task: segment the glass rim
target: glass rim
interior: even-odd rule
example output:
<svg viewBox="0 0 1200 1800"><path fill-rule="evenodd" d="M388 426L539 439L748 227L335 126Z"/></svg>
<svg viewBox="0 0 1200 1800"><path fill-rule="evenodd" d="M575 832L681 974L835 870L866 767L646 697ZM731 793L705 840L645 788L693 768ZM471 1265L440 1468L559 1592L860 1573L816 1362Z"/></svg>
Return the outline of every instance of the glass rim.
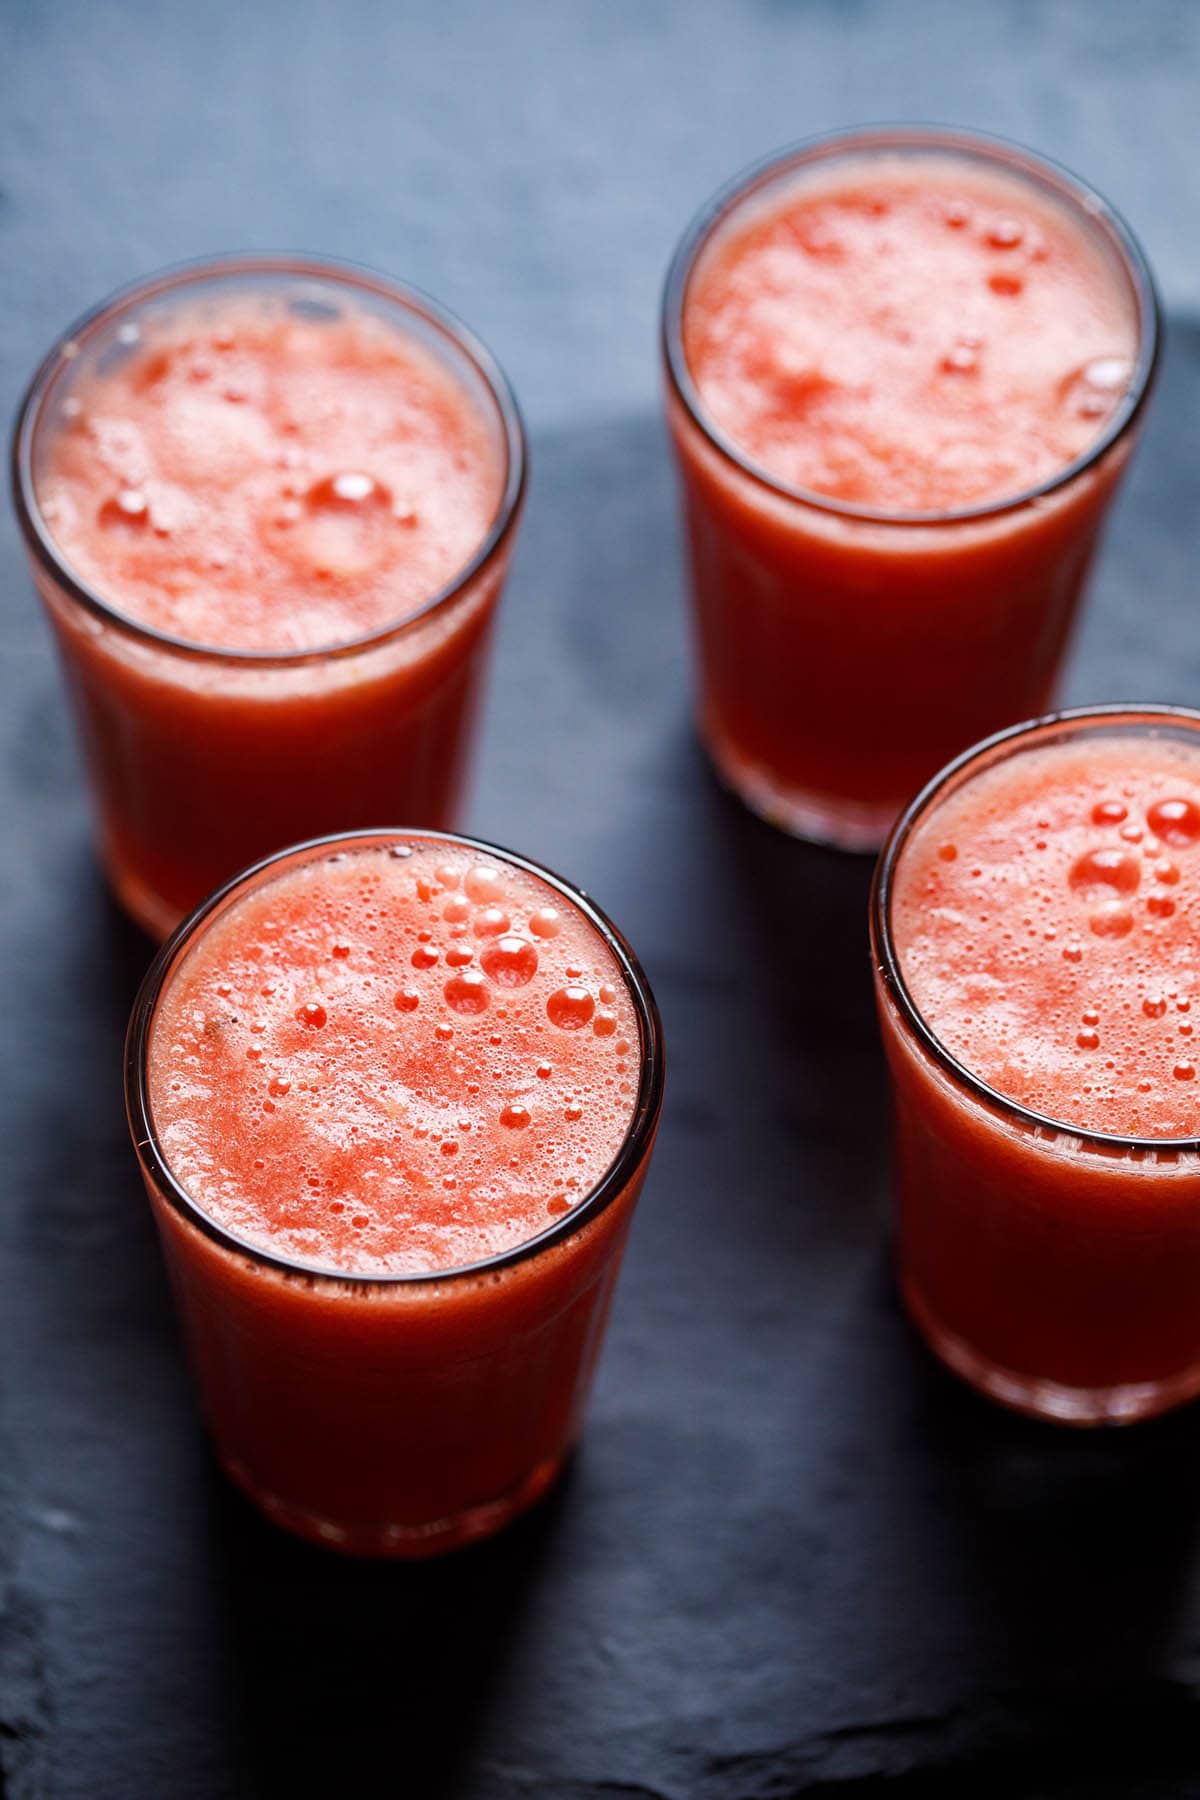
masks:
<svg viewBox="0 0 1200 1800"><path fill-rule="evenodd" d="M931 778L897 819L878 859L868 908L873 969L891 1003L920 1046L950 1080L988 1110L1042 1136L1069 1137L1085 1148L1112 1156L1113 1152L1167 1155L1200 1154L1200 1137L1166 1138L1097 1131L1057 1119L998 1091L960 1061L941 1041L914 1000L903 975L892 932L891 899L897 866L912 832L951 784L976 764L986 762L1005 747L1056 732L1069 739L1091 724L1100 730L1120 723L1185 727L1200 736L1200 710L1180 705L1127 702L1074 707L1053 712L999 731L967 748Z"/></svg>
<svg viewBox="0 0 1200 1800"><path fill-rule="evenodd" d="M528 447L520 408L506 375L488 348L457 316L420 289L352 261L308 253L250 251L207 255L170 266L118 288L79 316L57 339L34 372L19 404L11 436L10 473L14 508L28 551L45 572L85 611L150 646L196 660L233 663L250 668L298 668L363 653L395 641L450 604L486 569L510 538L521 508L527 479ZM219 647L180 637L134 618L105 597L72 566L43 515L33 471L33 453L49 391L62 366L76 357L81 342L112 320L156 298L215 279L242 275L322 281L389 302L425 319L463 355L481 379L496 408L504 447L504 481L494 515L472 558L414 612L366 634L309 649L282 651Z"/></svg>
<svg viewBox="0 0 1200 1800"><path fill-rule="evenodd" d="M195 908L157 952L135 996L125 1040L124 1077L126 1116L140 1163L174 1211L221 1249L293 1279L361 1291L434 1288L498 1273L565 1241L601 1215L624 1192L651 1145L661 1115L665 1062L662 1022L650 984L628 942L604 912L585 893L543 865L488 841L437 830L380 828L332 833L289 846L240 871ZM557 892L597 930L616 959L637 1014L641 1056L636 1098L623 1138L606 1170L577 1204L533 1236L478 1261L441 1270L360 1273L277 1252L221 1224L193 1198L171 1168L157 1135L149 1093L148 1050L158 1003L175 968L194 938L244 889L275 867L314 860L323 853L360 846L430 842L452 846L502 861L532 875Z"/></svg>
<svg viewBox="0 0 1200 1800"><path fill-rule="evenodd" d="M982 522L1022 509L1059 491L1093 467L1126 435L1140 417L1157 373L1163 335L1161 303L1151 267L1134 233L1117 209L1078 175L1050 157L1000 135L949 125L896 122L835 129L798 140L755 161L721 186L697 211L678 243L668 268L661 303L661 348L670 391L707 442L743 475L776 496L835 518L906 528ZM1116 247L1131 283L1137 308L1138 343L1131 385L1098 438L1069 463L1033 485L993 501L959 508L927 510L891 510L857 504L783 481L749 458L709 413L692 378L683 343L683 321L689 285L698 258L719 225L760 188L789 169L843 154L887 151L956 152L1008 170L1071 203L1091 227L1102 226Z"/></svg>

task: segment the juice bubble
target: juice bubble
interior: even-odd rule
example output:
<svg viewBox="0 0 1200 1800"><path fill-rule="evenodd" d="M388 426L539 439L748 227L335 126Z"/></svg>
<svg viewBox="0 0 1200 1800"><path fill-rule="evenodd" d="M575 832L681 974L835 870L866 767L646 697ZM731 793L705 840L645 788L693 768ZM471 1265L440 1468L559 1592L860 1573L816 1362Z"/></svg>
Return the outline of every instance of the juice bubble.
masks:
<svg viewBox="0 0 1200 1800"><path fill-rule="evenodd" d="M439 959L439 951L431 945L421 945L412 953L411 962L413 967L421 970L430 968L436 965Z"/></svg>
<svg viewBox="0 0 1200 1800"><path fill-rule="evenodd" d="M1178 849L1189 848L1200 839L1200 808L1189 798L1159 800L1150 807L1147 814L1147 820L1152 830L1165 844Z"/></svg>
<svg viewBox="0 0 1200 1800"><path fill-rule="evenodd" d="M1025 228L1020 220L1012 217L1000 217L992 222L987 228L984 234L986 243L993 248L1004 249L1016 248L1023 242L1025 235Z"/></svg>
<svg viewBox="0 0 1200 1800"><path fill-rule="evenodd" d="M547 1002L547 1013L552 1024L563 1030L581 1029L591 1021L595 1008L593 997L585 987L574 984L553 993Z"/></svg>
<svg viewBox="0 0 1200 1800"><path fill-rule="evenodd" d="M1160 995L1146 996L1142 1003L1142 1011L1147 1018L1161 1018L1167 1012L1167 1000Z"/></svg>
<svg viewBox="0 0 1200 1800"><path fill-rule="evenodd" d="M394 1003L397 1010L403 1012L411 1012L419 1006L419 995L414 989L403 989L396 994Z"/></svg>
<svg viewBox="0 0 1200 1800"><path fill-rule="evenodd" d="M101 505L98 516L100 524L106 527L129 527L139 529L149 524L150 518L149 502L140 490L126 487Z"/></svg>
<svg viewBox="0 0 1200 1800"><path fill-rule="evenodd" d="M1088 900L1099 900L1111 897L1114 893L1129 894L1136 890L1140 881L1140 866L1133 856L1114 847L1087 850L1077 861L1071 870L1069 878L1071 887Z"/></svg>
<svg viewBox="0 0 1200 1800"><path fill-rule="evenodd" d="M308 1002L301 1006L294 1016L307 1028L316 1029L323 1028L327 1021L326 1009L318 1002Z"/></svg>
<svg viewBox="0 0 1200 1800"><path fill-rule="evenodd" d="M501 987L520 987L526 985L538 971L538 956L534 945L527 940L515 935L505 935L488 945L481 955L481 966L490 979Z"/></svg>
<svg viewBox="0 0 1200 1800"><path fill-rule="evenodd" d="M978 355L975 349L966 344L958 342L942 355L940 366L945 373L968 374L975 372L978 367Z"/></svg>
<svg viewBox="0 0 1200 1800"><path fill-rule="evenodd" d="M384 485L368 474L357 471L343 471L318 480L308 489L305 499L310 510L356 513L368 507L391 507L391 497Z"/></svg>
<svg viewBox="0 0 1200 1800"><path fill-rule="evenodd" d="M444 998L453 1011L466 1015L480 1014L488 1007L490 997L484 975L479 971L467 968L452 977L445 985Z"/></svg>
<svg viewBox="0 0 1200 1800"><path fill-rule="evenodd" d="M534 935L546 939L556 937L561 929L561 916L556 908L548 906L536 910L530 917L529 926Z"/></svg>
<svg viewBox="0 0 1200 1800"><path fill-rule="evenodd" d="M503 908L497 905L488 905L476 913L473 927L477 936L498 936L508 931L511 923L509 915Z"/></svg>
<svg viewBox="0 0 1200 1800"><path fill-rule="evenodd" d="M531 1115L529 1109L522 1104L514 1102L505 1105L500 1114L500 1123L507 1128L514 1129L525 1129L531 1122Z"/></svg>
<svg viewBox="0 0 1200 1800"><path fill-rule="evenodd" d="M1116 903L1100 907L1092 914L1089 920L1090 930L1097 936L1107 938L1123 937L1133 929L1134 921L1132 913L1125 907Z"/></svg>
<svg viewBox="0 0 1200 1800"><path fill-rule="evenodd" d="M485 865L476 865L468 871L464 884L465 890L470 899L479 905L497 904L503 897L503 883L501 875L495 868Z"/></svg>

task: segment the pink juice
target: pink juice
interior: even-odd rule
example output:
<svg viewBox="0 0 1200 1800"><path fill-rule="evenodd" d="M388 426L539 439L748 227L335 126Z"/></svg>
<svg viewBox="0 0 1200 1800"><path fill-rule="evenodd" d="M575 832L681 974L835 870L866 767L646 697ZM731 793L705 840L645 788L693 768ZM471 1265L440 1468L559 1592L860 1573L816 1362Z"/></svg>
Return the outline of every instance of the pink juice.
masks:
<svg viewBox="0 0 1200 1800"><path fill-rule="evenodd" d="M424 1554L493 1530L543 1492L573 1445L657 1120L661 1075L656 1016L644 980L607 924L564 886L504 854L452 838L337 839L267 863L194 924L145 1005L131 1108L144 1166L217 1448L229 1473L277 1521L324 1542L376 1554Z"/></svg>

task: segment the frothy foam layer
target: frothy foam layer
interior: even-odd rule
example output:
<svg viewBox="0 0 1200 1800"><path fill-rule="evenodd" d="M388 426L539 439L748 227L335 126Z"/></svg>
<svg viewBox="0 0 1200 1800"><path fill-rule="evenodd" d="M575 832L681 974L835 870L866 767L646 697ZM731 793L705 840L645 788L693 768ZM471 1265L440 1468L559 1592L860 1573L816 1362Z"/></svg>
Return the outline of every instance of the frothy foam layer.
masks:
<svg viewBox="0 0 1200 1800"><path fill-rule="evenodd" d="M1200 1051L1195 1034L1200 1012L1200 748L1167 739L1093 736L1020 753L970 779L923 818L905 847L895 873L891 921L904 979L920 1012L952 1055L988 1084L1050 1118L1084 1129L1154 1138L1200 1136Z"/></svg>
<svg viewBox="0 0 1200 1800"><path fill-rule="evenodd" d="M100 595L129 617L191 642L224 649L288 652L336 645L404 620L453 580L482 544L499 504L504 473L487 426L464 389L430 351L381 320L352 310L326 320L305 319L266 297L181 310L168 319L125 326L127 354L112 366L75 381L38 482L40 505L66 560Z"/></svg>
<svg viewBox="0 0 1200 1800"><path fill-rule="evenodd" d="M942 156L915 162L883 156L822 172L746 213L700 260L685 301L684 346L704 407L750 459L777 479L854 504L901 512L955 509L1011 497L1063 469L1094 442L1129 388L1138 346L1133 304L1112 265L1078 222L1027 183Z"/></svg>
<svg viewBox="0 0 1200 1800"><path fill-rule="evenodd" d="M414 843L334 853L286 871L241 898L195 940L161 999L149 1047L151 1113L168 1163L185 1189L216 1221L272 1249L359 1273L434 1271L467 1265L532 1238L585 1197L612 1163L633 1118L640 1063L636 1009L617 960L597 930L569 901L532 874L448 843Z"/></svg>

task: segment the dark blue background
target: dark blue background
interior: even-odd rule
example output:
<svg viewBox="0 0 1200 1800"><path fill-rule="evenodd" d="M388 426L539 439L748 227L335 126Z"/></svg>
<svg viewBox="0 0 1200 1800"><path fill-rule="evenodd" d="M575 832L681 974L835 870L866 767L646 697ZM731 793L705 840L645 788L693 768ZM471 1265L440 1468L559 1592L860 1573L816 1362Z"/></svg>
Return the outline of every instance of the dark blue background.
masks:
<svg viewBox="0 0 1200 1800"><path fill-rule="evenodd" d="M656 298L673 240L708 191L740 164L795 136L868 118L935 118L1004 131L1074 164L1131 217L1158 268L1172 339L1144 450L1118 515L1069 680L1071 698L1199 699L1200 399L1200 9L1163 0L614 0L583 4L88 0L0 1L0 404L10 412L32 365L66 321L116 283L173 260L227 247L311 247L370 262L428 288L481 331L515 380L532 432L535 478L500 639L470 827L547 860L594 891L636 943L662 1000L672 1057L666 1123L629 1257L585 1447L562 1493L502 1541L420 1571L349 1566L272 1534L213 1475L197 1425L119 1106L120 1033L148 948L109 905L87 853L85 808L51 655L10 520L0 521L0 821L0 1126L0 1796L153 1800L310 1793L496 1800L762 1800L881 1792L1132 1799L1200 1794L1200 1422L1194 1412L1124 1435L1081 1438L1023 1424L977 1402L931 1366L897 1315L887 1271L885 1115L863 940L867 867L779 840L718 795L692 743L671 478L657 417Z"/></svg>

